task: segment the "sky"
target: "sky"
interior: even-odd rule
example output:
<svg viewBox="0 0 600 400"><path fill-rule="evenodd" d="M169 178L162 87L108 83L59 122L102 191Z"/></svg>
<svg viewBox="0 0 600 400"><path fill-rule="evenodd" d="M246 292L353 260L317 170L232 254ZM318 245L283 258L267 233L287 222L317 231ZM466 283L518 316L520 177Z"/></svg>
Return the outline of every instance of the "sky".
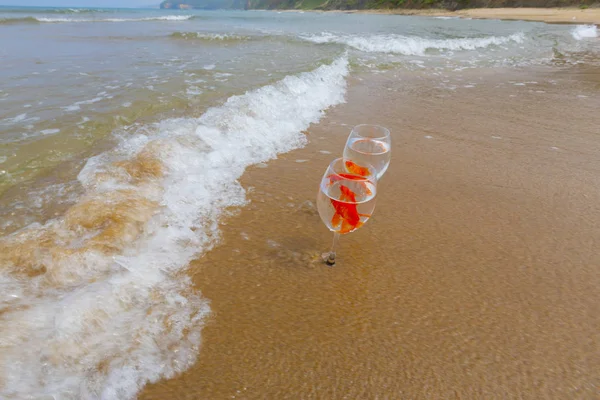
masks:
<svg viewBox="0 0 600 400"><path fill-rule="evenodd" d="M59 7L63 6L68 7L138 7L154 5L157 6L162 0L0 0L0 5L36 6L50 6Z"/></svg>

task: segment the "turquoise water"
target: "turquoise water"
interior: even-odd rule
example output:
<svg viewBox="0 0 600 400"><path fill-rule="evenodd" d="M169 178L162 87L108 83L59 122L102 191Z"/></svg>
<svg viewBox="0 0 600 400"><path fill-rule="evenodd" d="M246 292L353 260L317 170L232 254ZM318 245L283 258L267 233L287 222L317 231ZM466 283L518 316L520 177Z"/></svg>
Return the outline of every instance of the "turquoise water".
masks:
<svg viewBox="0 0 600 400"><path fill-rule="evenodd" d="M169 377L188 368L198 356L202 326L211 309L183 272L191 261L219 242L219 221L226 209L245 205L245 192L238 181L245 168L303 146L307 139L301 132L320 120L329 108L344 102L348 77L365 77L392 69L415 71L451 91L445 73L467 69L527 68L539 65L559 68L566 63L597 63L599 47L596 28L535 23L333 13L26 8L0 8L0 260L0 397L8 399L39 398L133 398L147 382Z"/></svg>

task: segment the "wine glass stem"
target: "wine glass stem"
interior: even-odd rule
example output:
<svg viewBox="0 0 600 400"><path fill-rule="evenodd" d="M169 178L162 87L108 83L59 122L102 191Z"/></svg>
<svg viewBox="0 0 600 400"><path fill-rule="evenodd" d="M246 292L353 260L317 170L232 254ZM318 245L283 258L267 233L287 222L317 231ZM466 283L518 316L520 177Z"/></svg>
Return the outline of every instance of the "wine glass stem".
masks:
<svg viewBox="0 0 600 400"><path fill-rule="evenodd" d="M327 259L326 262L329 265L333 265L335 264L336 252L336 248L339 240L340 234L336 232L334 232L333 241L332 245L331 250Z"/></svg>

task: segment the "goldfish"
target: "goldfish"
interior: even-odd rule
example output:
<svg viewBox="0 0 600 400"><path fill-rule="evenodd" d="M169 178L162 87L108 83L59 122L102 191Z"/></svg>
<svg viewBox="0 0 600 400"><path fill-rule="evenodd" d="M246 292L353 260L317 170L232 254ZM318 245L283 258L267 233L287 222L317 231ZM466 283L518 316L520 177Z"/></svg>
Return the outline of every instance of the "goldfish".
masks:
<svg viewBox="0 0 600 400"><path fill-rule="evenodd" d="M364 185L365 192L368 196L372 195L372 193L367 184L368 179L362 176L361 176L354 174L344 173L340 173L338 174L332 174L328 176L329 182L330 185L337 181L344 179L359 181L363 182L363 187Z"/></svg>
<svg viewBox="0 0 600 400"><path fill-rule="evenodd" d="M335 214L333 215L331 223L333 227L341 226L339 233L344 234L359 228L364 224L360 221L360 217L370 217L370 215L358 213L355 193L351 191L348 187L340 184L340 189L341 193L340 200L336 200L332 199L330 200L335 210Z"/></svg>
<svg viewBox="0 0 600 400"><path fill-rule="evenodd" d="M367 179L361 176L353 174L345 173L340 173L336 174L332 174L328 176L329 181L330 179L330 184L343 179L347 179L361 181L366 181Z"/></svg>
<svg viewBox="0 0 600 400"><path fill-rule="evenodd" d="M346 160L345 163L346 169L353 174L358 175L365 177L371 174L369 168L360 166L353 162L349 160Z"/></svg>

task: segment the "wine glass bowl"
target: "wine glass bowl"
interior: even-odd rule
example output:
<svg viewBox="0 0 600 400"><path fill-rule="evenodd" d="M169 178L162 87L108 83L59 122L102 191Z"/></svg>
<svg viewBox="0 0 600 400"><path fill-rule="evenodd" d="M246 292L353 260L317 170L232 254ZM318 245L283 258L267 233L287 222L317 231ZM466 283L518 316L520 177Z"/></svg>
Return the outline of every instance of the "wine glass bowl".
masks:
<svg viewBox="0 0 600 400"><path fill-rule="evenodd" d="M375 170L378 181L387 170L391 159L391 139L390 132L387 128L376 125L361 124L354 127L351 132L348 138L344 149L343 158L345 162L350 161L360 165L371 164Z"/></svg>
<svg viewBox="0 0 600 400"><path fill-rule="evenodd" d="M323 260L329 265L335 265L336 247L340 235L350 233L363 226L369 219L374 211L378 180L383 176L389 165L391 158L391 138L389 129L380 126L363 124L355 126L352 130L347 140L342 157L335 160L329 165L321 180L319 191L317 197L317 207L320 217L330 231L334 232L333 243L330 251L322 254Z"/></svg>
<svg viewBox="0 0 600 400"><path fill-rule="evenodd" d="M354 231L362 226L370 217L374 211L377 186L376 176L372 173L376 170L369 164L358 165L352 161L338 158L329 165L322 179L317 197L317 209L322 220L331 231L338 234L346 234Z"/></svg>

